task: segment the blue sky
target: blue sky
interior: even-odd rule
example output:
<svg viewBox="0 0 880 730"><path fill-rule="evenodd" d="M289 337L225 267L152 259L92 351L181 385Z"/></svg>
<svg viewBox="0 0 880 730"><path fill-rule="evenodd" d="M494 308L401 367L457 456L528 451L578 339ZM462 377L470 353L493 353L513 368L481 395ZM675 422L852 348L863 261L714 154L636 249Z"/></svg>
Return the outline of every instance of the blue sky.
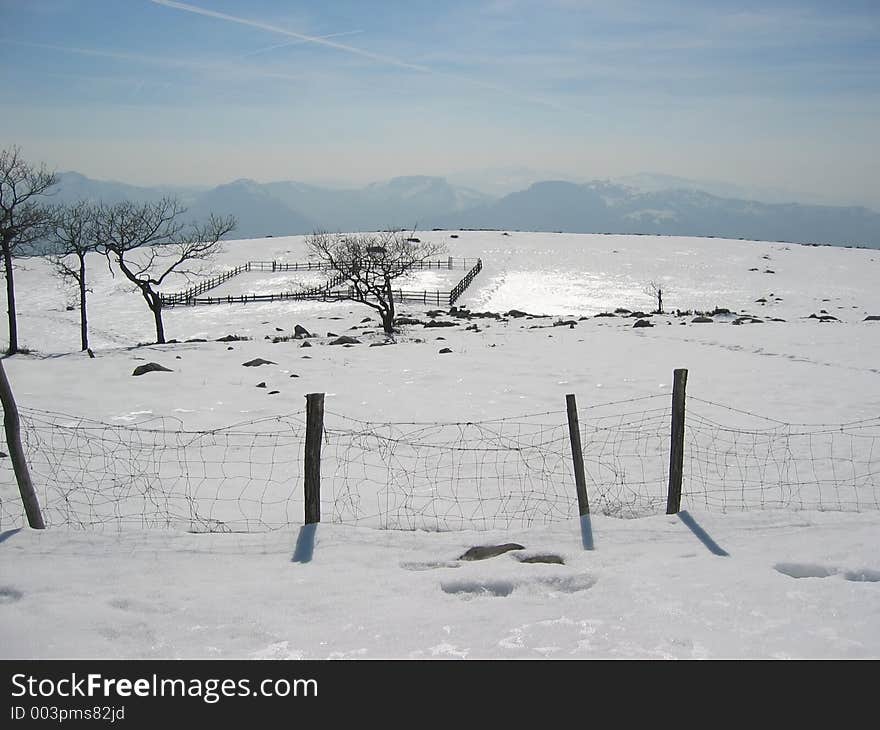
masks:
<svg viewBox="0 0 880 730"><path fill-rule="evenodd" d="M649 171L792 190L841 202L880 203L880 4L876 0L723 2L688 0L442 0L304 2L269 0L0 0L0 81L3 87L0 144L19 144L27 158L97 177L140 183L216 183L240 177L365 182L403 174L452 174L469 171L525 168L575 180L619 176Z"/></svg>

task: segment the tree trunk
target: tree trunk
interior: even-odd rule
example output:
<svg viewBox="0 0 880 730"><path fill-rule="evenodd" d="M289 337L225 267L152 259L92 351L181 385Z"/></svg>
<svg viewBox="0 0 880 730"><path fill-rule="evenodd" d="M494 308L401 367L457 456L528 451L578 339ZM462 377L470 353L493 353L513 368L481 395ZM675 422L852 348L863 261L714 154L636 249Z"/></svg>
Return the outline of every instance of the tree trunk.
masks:
<svg viewBox="0 0 880 730"><path fill-rule="evenodd" d="M165 344L165 338L164 327L162 317L162 309L161 302L157 302L154 306L150 306L153 312L156 328L156 332L157 344Z"/></svg>
<svg viewBox="0 0 880 730"><path fill-rule="evenodd" d="M385 334L393 334L394 330L394 314L393 309L391 311L387 310L382 310L381 313L383 327Z"/></svg>
<svg viewBox="0 0 880 730"><path fill-rule="evenodd" d="M146 287L142 287L141 292L147 303L149 308L153 314L156 330L156 344L165 344L165 338L164 327L162 317L162 303L158 294Z"/></svg>
<svg viewBox="0 0 880 730"><path fill-rule="evenodd" d="M385 283L386 301L386 307L382 312L383 328L386 334L393 334L394 328L395 308L391 280L386 279Z"/></svg>
<svg viewBox="0 0 880 730"><path fill-rule="evenodd" d="M81 324L81 351L89 350L87 322L86 299L86 270L84 254L79 253L80 274L79 278L80 300Z"/></svg>
<svg viewBox="0 0 880 730"><path fill-rule="evenodd" d="M13 275L13 262L11 252L8 244L3 246L3 253L5 269L8 308L9 330L9 346L7 352L8 355L12 355L18 352L17 321L15 307L15 297Z"/></svg>

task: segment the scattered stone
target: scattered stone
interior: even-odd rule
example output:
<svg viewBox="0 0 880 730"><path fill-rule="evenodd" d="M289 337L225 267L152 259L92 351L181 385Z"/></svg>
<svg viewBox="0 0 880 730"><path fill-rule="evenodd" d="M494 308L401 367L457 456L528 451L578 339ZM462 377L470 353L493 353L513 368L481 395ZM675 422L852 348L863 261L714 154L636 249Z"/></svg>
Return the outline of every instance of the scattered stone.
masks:
<svg viewBox="0 0 880 730"><path fill-rule="evenodd" d="M369 347L376 347L390 345L395 343L388 341L383 341L381 342L375 342L370 344Z"/></svg>
<svg viewBox="0 0 880 730"><path fill-rule="evenodd" d="M272 395L280 393L281 392L277 390L273 390L268 392L268 395Z"/></svg>
<svg viewBox="0 0 880 730"><path fill-rule="evenodd" d="M603 312L595 315L593 316L598 318L601 317L617 317L617 314L610 312Z"/></svg>
<svg viewBox="0 0 880 730"><path fill-rule="evenodd" d="M577 321L573 320L559 320L553 323L553 327L564 326L568 326L572 328L577 325Z"/></svg>
<svg viewBox="0 0 880 730"><path fill-rule="evenodd" d="M444 348L440 350L439 349L439 354L445 354L452 353L452 350L449 348Z"/></svg>
<svg viewBox="0 0 880 730"><path fill-rule="evenodd" d="M462 560L466 560L471 561L492 558L510 551L519 550L524 550L525 547L516 543L508 543L504 544L496 545L477 546L470 548L457 559Z"/></svg>
<svg viewBox="0 0 880 730"><path fill-rule="evenodd" d="M652 316L651 314L646 313L639 311L634 311L636 312L631 312L628 316L632 318L644 318Z"/></svg>
<svg viewBox="0 0 880 730"><path fill-rule="evenodd" d="M361 321L362 324L365 323L373 321L372 318L368 317L364 318Z"/></svg>
<svg viewBox="0 0 880 730"><path fill-rule="evenodd" d="M756 300L755 299L755 303L764 304L766 304L768 300L767 299L762 297Z"/></svg>
<svg viewBox="0 0 880 730"><path fill-rule="evenodd" d="M277 364L272 361L270 361L260 358L256 358L241 364L245 367L256 367L268 364Z"/></svg>
<svg viewBox="0 0 880 730"><path fill-rule="evenodd" d="M863 321L880 321L880 315L867 315Z"/></svg>
<svg viewBox="0 0 880 730"><path fill-rule="evenodd" d="M331 341L328 345L350 345L361 344L360 340L346 335L343 335Z"/></svg>
<svg viewBox="0 0 880 730"><path fill-rule="evenodd" d="M438 320L433 320L422 325L426 328L449 327L456 326L458 323L448 321Z"/></svg>
<svg viewBox="0 0 880 730"><path fill-rule="evenodd" d="M394 323L396 325L420 325L424 323L417 319L405 317L395 318Z"/></svg>
<svg viewBox="0 0 880 730"><path fill-rule="evenodd" d="M330 338L331 337L337 337L339 336L335 333L331 332L327 332L326 337Z"/></svg>
<svg viewBox="0 0 880 730"><path fill-rule="evenodd" d="M243 341L249 340L250 338L245 336L241 336L232 334L221 337L214 341L220 342Z"/></svg>
<svg viewBox="0 0 880 730"><path fill-rule="evenodd" d="M261 382L256 385L257 388L266 388L267 386L265 381L263 382Z"/></svg>
<svg viewBox="0 0 880 730"><path fill-rule="evenodd" d="M765 269L763 273L768 274L775 274L775 271L769 269Z"/></svg>
<svg viewBox="0 0 880 730"><path fill-rule="evenodd" d="M143 365L140 365L135 368L132 374L134 376L139 376L151 372L173 372L172 370L154 362L150 362Z"/></svg>
<svg viewBox="0 0 880 730"><path fill-rule="evenodd" d="M733 313L729 309L725 308L720 308L716 307L713 311L708 314L708 316L713 316L730 315Z"/></svg>
<svg viewBox="0 0 880 730"><path fill-rule="evenodd" d="M516 318L531 316L524 312L520 310L512 309L505 313L505 316Z"/></svg>
<svg viewBox="0 0 880 730"><path fill-rule="evenodd" d="M304 341L300 346L301 348L312 347L311 343L307 341Z"/></svg>
<svg viewBox="0 0 880 730"><path fill-rule="evenodd" d="M756 267L754 268L750 268L749 271L752 272L756 272L760 270Z"/></svg>
<svg viewBox="0 0 880 730"><path fill-rule="evenodd" d="M301 377L297 374L290 374L289 377L292 378L298 378Z"/></svg>
<svg viewBox="0 0 880 730"><path fill-rule="evenodd" d="M227 346L227 351L235 350L234 349L234 347L230 346L228 348Z"/></svg>
<svg viewBox="0 0 880 730"><path fill-rule="evenodd" d="M308 338L312 336L305 328L298 324L294 327L294 338L297 339Z"/></svg>
<svg viewBox="0 0 880 730"><path fill-rule="evenodd" d="M714 321L712 318L704 316L697 316L690 321L693 323L713 323Z"/></svg>
<svg viewBox="0 0 880 730"><path fill-rule="evenodd" d="M634 328L649 327L655 326L649 321L642 319L638 319L633 325Z"/></svg>
<svg viewBox="0 0 880 730"><path fill-rule="evenodd" d="M427 312L426 313L427 316L432 318L446 314L446 312L442 310L432 310Z"/></svg>
<svg viewBox="0 0 880 730"><path fill-rule="evenodd" d="M185 343L203 343L207 342L207 339L199 338L193 338L185 340Z"/></svg>
<svg viewBox="0 0 880 730"><path fill-rule="evenodd" d="M629 310L625 308L616 308L614 311L615 314L620 314L627 315L631 314L631 310Z"/></svg>

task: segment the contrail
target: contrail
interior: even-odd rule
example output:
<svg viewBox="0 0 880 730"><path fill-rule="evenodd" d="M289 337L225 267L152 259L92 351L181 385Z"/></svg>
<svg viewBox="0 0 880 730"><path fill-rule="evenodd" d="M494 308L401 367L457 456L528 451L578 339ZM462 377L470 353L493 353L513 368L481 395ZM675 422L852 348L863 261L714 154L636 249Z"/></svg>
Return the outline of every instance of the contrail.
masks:
<svg viewBox="0 0 880 730"><path fill-rule="evenodd" d="M154 4L231 22L290 37L302 42L309 42L338 50L383 64L431 75L449 78L506 95L526 102L552 108L558 111L569 111L565 106L549 100L528 96L499 85L445 72L438 72L424 65L409 63L396 58L374 53L329 40L329 36L313 36L292 31L271 24L214 11L175 0L150 0Z"/></svg>
<svg viewBox="0 0 880 730"><path fill-rule="evenodd" d="M308 42L336 49L381 63L424 73L433 73L432 69L425 66L410 63L391 57L373 53L329 40L325 37L312 36L288 30L274 25L227 14L172 0L150 0L155 4L260 29L294 38L301 41Z"/></svg>
<svg viewBox="0 0 880 730"><path fill-rule="evenodd" d="M305 40L296 40L288 42L274 45L268 47L262 48L243 54L242 54L241 58L245 58L274 50L298 45L309 42ZM331 34L319 37L322 41L331 38L344 36L362 33L362 30L353 30L355 31L350 31Z"/></svg>

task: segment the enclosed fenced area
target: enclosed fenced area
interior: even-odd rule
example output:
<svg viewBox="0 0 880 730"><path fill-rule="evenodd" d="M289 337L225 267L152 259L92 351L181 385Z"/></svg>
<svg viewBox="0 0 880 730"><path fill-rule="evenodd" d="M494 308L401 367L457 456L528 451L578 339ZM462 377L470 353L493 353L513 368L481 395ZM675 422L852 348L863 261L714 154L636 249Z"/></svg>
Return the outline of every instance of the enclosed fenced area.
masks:
<svg viewBox="0 0 880 730"><path fill-rule="evenodd" d="M115 425L52 412L24 409L19 412L22 450L46 526L94 529L172 529L199 532L255 532L320 521L399 530L479 530L542 525L590 512L624 518L635 518L692 507L722 512L767 509L862 511L880 509L880 418L845 424L790 424L685 395L682 381L679 402L665 394L577 408L573 396L557 410L475 422L369 422L323 408L323 396L309 395L310 410L208 430L188 430L174 418L155 418L133 425ZM28 524L10 457L0 458L0 530ZM4 456L15 447L3 443Z"/></svg>

